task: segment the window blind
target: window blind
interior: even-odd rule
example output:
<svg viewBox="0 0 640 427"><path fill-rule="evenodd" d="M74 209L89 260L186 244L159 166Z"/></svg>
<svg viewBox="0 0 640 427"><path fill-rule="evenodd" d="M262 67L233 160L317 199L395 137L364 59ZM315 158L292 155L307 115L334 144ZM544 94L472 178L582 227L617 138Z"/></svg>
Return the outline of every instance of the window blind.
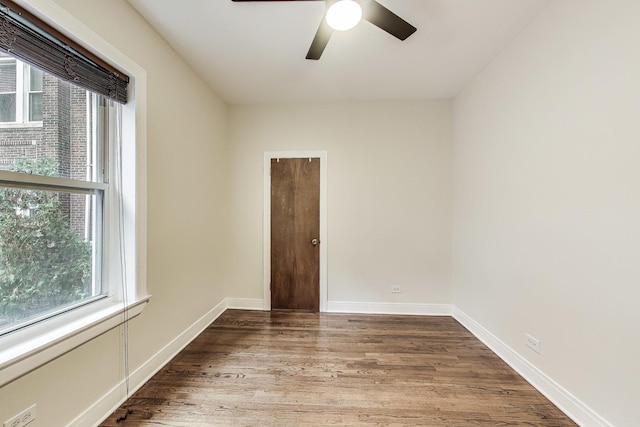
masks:
<svg viewBox="0 0 640 427"><path fill-rule="evenodd" d="M78 86L103 95L123 104L128 101L128 90L129 77L77 43L73 41L46 23L13 2L8 0L0 0L0 49L30 64L63 80L68 81Z"/></svg>

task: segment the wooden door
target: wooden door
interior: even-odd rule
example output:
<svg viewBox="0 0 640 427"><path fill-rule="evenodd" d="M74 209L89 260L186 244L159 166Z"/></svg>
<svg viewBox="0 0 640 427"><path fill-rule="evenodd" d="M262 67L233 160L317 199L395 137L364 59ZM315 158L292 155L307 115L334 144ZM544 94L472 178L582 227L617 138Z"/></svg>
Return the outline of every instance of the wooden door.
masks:
<svg viewBox="0 0 640 427"><path fill-rule="evenodd" d="M320 158L305 159L271 159L271 309L281 309L319 311L319 251L320 177Z"/></svg>

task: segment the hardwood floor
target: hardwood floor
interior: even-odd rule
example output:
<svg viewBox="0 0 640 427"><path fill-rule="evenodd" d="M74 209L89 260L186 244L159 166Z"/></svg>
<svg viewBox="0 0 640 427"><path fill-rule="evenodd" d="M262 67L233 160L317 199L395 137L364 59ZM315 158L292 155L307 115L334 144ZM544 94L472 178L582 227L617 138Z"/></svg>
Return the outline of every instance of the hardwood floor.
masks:
<svg viewBox="0 0 640 427"><path fill-rule="evenodd" d="M451 317L325 314L292 312L268 312L228 310L104 422L102 426L233 426L367 425L390 426L416 425L429 426L571 426L575 424Z"/></svg>

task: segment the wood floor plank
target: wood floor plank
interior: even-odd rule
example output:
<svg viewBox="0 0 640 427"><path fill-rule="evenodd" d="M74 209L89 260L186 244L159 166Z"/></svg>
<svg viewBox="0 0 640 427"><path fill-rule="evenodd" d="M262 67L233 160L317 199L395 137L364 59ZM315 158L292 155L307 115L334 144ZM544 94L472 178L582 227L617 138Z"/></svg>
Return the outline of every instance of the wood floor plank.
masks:
<svg viewBox="0 0 640 427"><path fill-rule="evenodd" d="M366 315L228 310L103 423L102 427L129 426L298 426L336 425L418 426L575 426L574 423L451 317Z"/></svg>

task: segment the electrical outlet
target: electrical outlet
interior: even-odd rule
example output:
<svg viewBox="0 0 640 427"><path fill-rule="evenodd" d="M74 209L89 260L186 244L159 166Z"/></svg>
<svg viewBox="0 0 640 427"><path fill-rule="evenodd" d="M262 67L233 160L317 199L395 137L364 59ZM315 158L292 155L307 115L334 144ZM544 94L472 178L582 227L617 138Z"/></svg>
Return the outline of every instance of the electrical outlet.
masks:
<svg viewBox="0 0 640 427"><path fill-rule="evenodd" d="M392 285L391 288L391 293L402 293L402 290L401 285Z"/></svg>
<svg viewBox="0 0 640 427"><path fill-rule="evenodd" d="M540 346L540 341L530 335L525 333L525 342L527 346L537 353L540 354L541 351Z"/></svg>
<svg viewBox="0 0 640 427"><path fill-rule="evenodd" d="M34 404L21 412L10 419L4 422L3 427L21 427L25 426L30 423L36 419L36 405Z"/></svg>

